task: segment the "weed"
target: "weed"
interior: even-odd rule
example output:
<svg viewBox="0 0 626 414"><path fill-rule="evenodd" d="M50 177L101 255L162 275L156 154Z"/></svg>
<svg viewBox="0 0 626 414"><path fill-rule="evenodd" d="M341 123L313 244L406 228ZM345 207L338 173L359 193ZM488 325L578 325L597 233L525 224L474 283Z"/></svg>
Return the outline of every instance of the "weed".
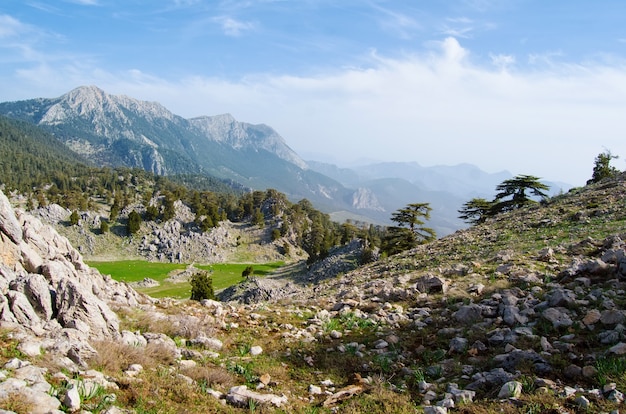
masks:
<svg viewBox="0 0 626 414"><path fill-rule="evenodd" d="M249 385L253 385L258 381L258 377L254 374L253 367L253 363L248 363L244 365L228 363L227 366L228 371L243 377Z"/></svg>
<svg viewBox="0 0 626 414"><path fill-rule="evenodd" d="M243 357L244 357L249 354L251 348L251 344L249 343L242 343L237 346L237 352L238 356Z"/></svg>
<svg viewBox="0 0 626 414"><path fill-rule="evenodd" d="M425 375L424 371L420 368L417 368L413 370L413 379L416 384L421 382L425 381Z"/></svg>
<svg viewBox="0 0 626 414"><path fill-rule="evenodd" d="M386 354L380 354L375 356L373 362L378 368L382 373L389 373L392 371L393 365L393 360L390 355Z"/></svg>
<svg viewBox="0 0 626 414"><path fill-rule="evenodd" d="M249 400L248 398L248 408L250 413L254 413L256 411L257 405L254 399L250 398Z"/></svg>
<svg viewBox="0 0 626 414"><path fill-rule="evenodd" d="M626 359L612 356L608 357L604 357L598 358L596 362L597 376L596 378L600 386L604 386L609 382L619 382L626 383Z"/></svg>

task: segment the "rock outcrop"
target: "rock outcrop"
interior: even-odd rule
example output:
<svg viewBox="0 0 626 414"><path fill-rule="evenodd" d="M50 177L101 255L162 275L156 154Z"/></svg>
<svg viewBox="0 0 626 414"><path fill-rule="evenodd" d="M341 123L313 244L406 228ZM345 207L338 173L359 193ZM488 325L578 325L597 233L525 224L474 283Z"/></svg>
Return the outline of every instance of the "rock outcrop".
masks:
<svg viewBox="0 0 626 414"><path fill-rule="evenodd" d="M38 219L19 210L15 211L4 194L0 192L0 320L1 326L15 329L40 340L57 338L63 335L78 342L62 347L69 349L80 347L89 340L117 339L120 335L118 318L111 308L112 303L119 306L135 306L144 299L130 287L104 276L84 263L79 252L72 247L67 239L59 235L52 227L45 225Z"/></svg>

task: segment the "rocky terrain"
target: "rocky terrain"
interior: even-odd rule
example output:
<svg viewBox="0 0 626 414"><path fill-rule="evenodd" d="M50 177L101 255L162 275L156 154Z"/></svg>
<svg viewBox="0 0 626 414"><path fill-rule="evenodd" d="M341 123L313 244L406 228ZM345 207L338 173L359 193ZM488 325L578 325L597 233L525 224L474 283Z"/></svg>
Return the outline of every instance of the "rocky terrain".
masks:
<svg viewBox="0 0 626 414"><path fill-rule="evenodd" d="M114 282L85 265L80 254L58 233L29 214L13 209L4 195L0 197L0 233L2 260L0 267L0 407L11 412L243 412L350 413L373 412L410 413L618 413L622 408L626 386L626 179L624 175L552 198L545 203L496 216L485 223L366 266L336 271L351 260L348 251L295 278L285 275L257 285L252 294L229 297L242 302L154 300L135 293L129 286Z"/></svg>

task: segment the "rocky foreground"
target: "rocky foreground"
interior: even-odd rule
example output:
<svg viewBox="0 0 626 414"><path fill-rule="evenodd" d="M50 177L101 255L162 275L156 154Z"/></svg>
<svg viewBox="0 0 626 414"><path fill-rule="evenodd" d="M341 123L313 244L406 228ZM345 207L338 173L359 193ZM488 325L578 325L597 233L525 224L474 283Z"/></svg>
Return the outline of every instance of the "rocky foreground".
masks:
<svg viewBox="0 0 626 414"><path fill-rule="evenodd" d="M243 302L152 300L90 269L66 239L28 214L13 209L4 195L0 193L0 364L0 407L14 412L256 412L260 412L533 413L620 412L626 390L626 187L623 176L554 198L546 204L498 216L490 221L397 256L329 278L322 277L338 264L320 266L311 276L266 283L252 280L246 294L230 296Z"/></svg>

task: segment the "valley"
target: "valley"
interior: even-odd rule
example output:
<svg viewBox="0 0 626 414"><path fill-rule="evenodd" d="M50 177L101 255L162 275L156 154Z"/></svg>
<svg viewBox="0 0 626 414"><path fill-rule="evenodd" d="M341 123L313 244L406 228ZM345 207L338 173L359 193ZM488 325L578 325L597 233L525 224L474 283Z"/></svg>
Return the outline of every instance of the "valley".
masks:
<svg viewBox="0 0 626 414"><path fill-rule="evenodd" d="M0 117L1 184L0 207L0 408L13 413L244 413L461 413L465 414L518 413L618 413L624 406L626 387L626 174L609 166L611 156L598 156L588 185L542 196L547 187L536 177L524 175L502 180L491 194L463 192L464 211L472 222L433 237L428 214L447 198L429 204L412 200L389 216L397 226L382 226L354 220L337 223L309 199L291 200L292 195L272 188L254 189L229 178L199 174L159 175L160 168L190 162L180 153L152 172L123 165L94 165L94 160L63 150L58 124L53 135L30 123ZM204 131L234 127L230 143L243 146L249 126L235 124L230 116L202 120ZM332 173L357 185L373 179L391 196L399 180L384 179L374 167L359 178L346 171ZM77 90L65 101L47 102L46 120L65 107L92 109ZM142 117L151 114L150 129L164 118L181 125L186 123L156 104L144 104ZM128 117L120 108L136 102L91 89L92 97L109 101L118 117ZM380 213L390 208L363 189L356 198ZM109 118L96 111L90 124L113 128ZM153 149L168 145L150 138ZM135 146L124 147L136 162ZM15 112L22 103L3 106ZM401 189L417 185L405 179ZM391 166L416 171L418 166ZM76 120L73 134L84 126Z"/></svg>

